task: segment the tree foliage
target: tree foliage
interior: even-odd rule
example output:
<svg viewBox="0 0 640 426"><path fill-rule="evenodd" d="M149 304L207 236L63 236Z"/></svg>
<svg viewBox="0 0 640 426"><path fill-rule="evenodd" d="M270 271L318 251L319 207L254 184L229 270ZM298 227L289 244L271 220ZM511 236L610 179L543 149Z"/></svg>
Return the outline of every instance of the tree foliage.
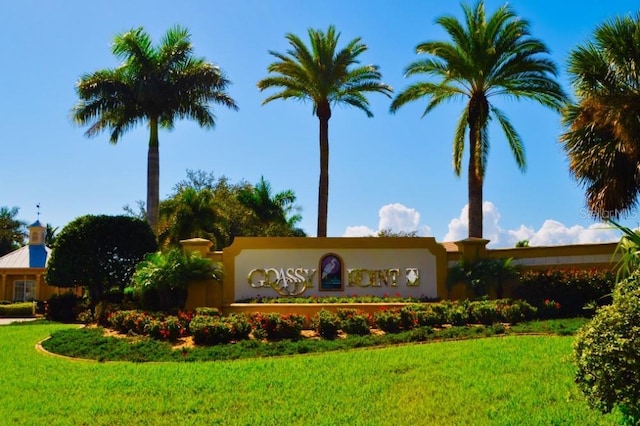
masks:
<svg viewBox="0 0 640 426"><path fill-rule="evenodd" d="M273 194L269 182L263 179L255 186L243 181L233 184L225 177L216 178L212 173L188 170L186 179L180 182L174 188L174 192L159 205L161 213L159 239L163 246L179 247L179 240L198 237L209 239L214 243L214 248L220 249L231 244L236 236L305 236L305 232L295 226L300 219L299 208L295 204L295 194L290 189Z"/></svg>
<svg viewBox="0 0 640 426"><path fill-rule="evenodd" d="M491 289L495 289L497 299L503 298L504 285L510 280L514 280L518 275L518 271L517 266L513 264L513 258L496 259L488 258L481 258L471 261L462 257L459 262L448 270L446 284L449 291L457 284L462 283L472 290L476 296L483 296L487 295Z"/></svg>
<svg viewBox="0 0 640 426"><path fill-rule="evenodd" d="M309 45L305 44L299 37L291 33L285 35L290 47L285 53L268 51L277 60L268 66L269 76L258 82L258 87L261 91L272 88L282 89L264 99L263 104L279 99L291 99L312 102L313 113L319 119L320 173L318 196L318 220L317 237L326 237L327 227L329 176L329 148L328 125L333 105L346 105L355 107L363 111L370 117L372 116L366 94L376 92L389 96L392 91L391 87L381 82L381 73L376 65L359 65L358 57L369 48L358 38L354 39L338 50L338 44L340 35L332 25L325 31L313 29L308 29Z"/></svg>
<svg viewBox="0 0 640 426"><path fill-rule="evenodd" d="M81 285L88 291L93 303L99 302L108 291L116 290L121 292L129 282L137 264L142 260L147 253L155 252L158 247L154 233L145 221L125 216L87 215L75 219L63 228L57 236L47 268L46 277L48 284L60 287L71 287Z"/></svg>
<svg viewBox="0 0 640 426"><path fill-rule="evenodd" d="M26 222L16 219L20 209L16 207L11 208L4 206L0 208L0 257L23 246L26 238Z"/></svg>
<svg viewBox="0 0 640 426"><path fill-rule="evenodd" d="M503 97L532 100L554 110L560 110L566 99L566 95L555 79L557 73L555 65L548 56L549 51L543 42L531 36L528 21L522 19L507 5L498 8L493 15L486 17L484 3L480 1L475 6L463 5L464 21L460 21L452 16L442 16L435 21L449 34L451 41L428 41L417 45L416 52L430 57L411 63L405 70L407 77L425 75L429 80L413 83L396 96L391 105L392 113L407 103L428 98L423 117L443 102L461 100L465 102L454 133L453 150L453 164L456 175L460 175L465 144L465 134L469 133L468 195L469 199L469 237L482 238L482 189L489 151L489 124L494 118L500 125L519 168L524 171L526 165L524 149L521 138L504 112L489 100L494 97Z"/></svg>
<svg viewBox="0 0 640 426"><path fill-rule="evenodd" d="M640 130L640 12L635 15L616 18L602 24L595 30L592 39L572 50L569 57L568 69L576 95L577 101L566 108L563 114L564 132L560 139L569 159L570 172L585 189L587 206L596 218L605 219L617 218L635 208L640 194L640 174L637 167L640 162L640 151L638 143Z"/></svg>
<svg viewBox="0 0 640 426"><path fill-rule="evenodd" d="M177 119L192 119L200 126L206 128L214 127L215 117L209 104L213 103L237 110L236 102L225 92L230 83L218 66L194 56L188 29L176 26L167 31L159 45L154 46L149 35L141 28L133 29L115 36L112 46L112 53L123 62L116 69L105 69L83 75L77 85L76 90L80 100L71 113L79 125L89 125L86 136L95 136L105 129L110 129L110 142L116 144L123 134L140 123L147 123L150 131L148 158L147 199L147 217L152 229L156 230L158 219L159 189L159 128L172 129Z"/></svg>

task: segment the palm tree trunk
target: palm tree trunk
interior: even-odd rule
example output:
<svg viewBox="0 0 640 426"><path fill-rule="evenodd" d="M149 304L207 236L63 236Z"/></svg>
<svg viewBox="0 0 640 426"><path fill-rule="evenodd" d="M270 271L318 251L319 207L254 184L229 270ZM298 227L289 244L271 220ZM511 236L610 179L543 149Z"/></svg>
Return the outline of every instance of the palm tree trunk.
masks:
<svg viewBox="0 0 640 426"><path fill-rule="evenodd" d="M483 238L483 214L482 210L483 196L483 191L482 178L478 174L475 166L470 160L469 167L468 190L468 202L469 206L468 213L469 238Z"/></svg>
<svg viewBox="0 0 640 426"><path fill-rule="evenodd" d="M483 141L482 133L485 129L489 112L488 103L484 94L480 93L471 97L469 104L468 122L469 124L469 142L470 154L468 172L468 220L469 238L483 238L483 214L482 210L483 196L483 176L484 172L483 155L483 149L482 145Z"/></svg>
<svg viewBox="0 0 640 426"><path fill-rule="evenodd" d="M470 141L470 154L468 172L468 238L483 238L483 214L482 210L483 194L483 185L481 173L478 166L478 160L477 156L480 155L478 144L480 143L479 131L477 123L470 125L470 131L469 135Z"/></svg>
<svg viewBox="0 0 640 426"><path fill-rule="evenodd" d="M157 228L159 217L159 213L158 209L159 203L159 149L158 126L158 122L157 118L151 118L149 123L150 131L150 136L148 152L147 183L147 220L153 232L157 234L158 230Z"/></svg>
<svg viewBox="0 0 640 426"><path fill-rule="evenodd" d="M319 119L319 134L320 156L320 174L318 196L318 212L317 237L327 237L328 201L329 179L329 152L328 129L329 120L331 115L330 107L328 101L326 104L318 105L317 115Z"/></svg>

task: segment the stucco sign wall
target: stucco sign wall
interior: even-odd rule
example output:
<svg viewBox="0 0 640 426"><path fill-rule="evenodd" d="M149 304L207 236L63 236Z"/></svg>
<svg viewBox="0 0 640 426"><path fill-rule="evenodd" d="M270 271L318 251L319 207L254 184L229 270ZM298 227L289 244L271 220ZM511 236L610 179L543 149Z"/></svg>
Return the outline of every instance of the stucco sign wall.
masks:
<svg viewBox="0 0 640 426"><path fill-rule="evenodd" d="M269 297L288 296L310 296L399 295L403 297L438 297L438 286L442 286L446 267L446 254L444 248L430 238L237 238L232 246L224 250L225 277L224 282L226 303L254 298L258 296ZM227 290L233 285L233 294Z"/></svg>

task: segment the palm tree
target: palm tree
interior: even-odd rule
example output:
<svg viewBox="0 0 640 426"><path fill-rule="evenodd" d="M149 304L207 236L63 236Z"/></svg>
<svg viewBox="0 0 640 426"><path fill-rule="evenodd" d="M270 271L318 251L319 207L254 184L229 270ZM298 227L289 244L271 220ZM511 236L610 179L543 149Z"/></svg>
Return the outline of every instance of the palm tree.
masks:
<svg viewBox="0 0 640 426"><path fill-rule="evenodd" d="M640 146L638 142L640 133L640 12L635 17L629 16L608 21L597 28L594 33L594 40L579 46L570 53L568 68L578 101L568 106L563 112L563 123L566 129L561 137L561 141L570 161L570 170L579 183L586 188L587 205L595 217L602 219L616 218L636 207L640 190Z"/></svg>
<svg viewBox="0 0 640 426"><path fill-rule="evenodd" d="M370 92L378 92L389 96L393 89L380 81L381 75L376 65L354 66L360 63L356 58L368 49L359 37L351 41L344 48L337 50L339 35L334 26L329 26L326 33L320 30L308 29L310 46L306 46L296 35L289 33L285 36L292 48L285 53L268 52L278 60L268 66L268 70L272 75L258 82L258 88L262 91L269 88L278 88L282 90L266 98L263 104L279 99L294 99L313 102L313 112L319 119L320 171L318 198L318 216L317 237L326 237L327 228L329 173L328 175L329 151L328 122L331 117L331 107L336 104L346 104L362 110L370 117L373 115L369 109L369 103L364 94Z"/></svg>
<svg viewBox="0 0 640 426"><path fill-rule="evenodd" d="M205 238L213 241L213 248L221 248L227 238L225 231L221 225L221 214L215 200L214 192L207 188L198 189L187 187L177 193L172 197L162 201L160 205L160 221L158 237L160 244L172 247L180 247L180 241L189 238Z"/></svg>
<svg viewBox="0 0 640 426"><path fill-rule="evenodd" d="M112 48L112 53L124 62L116 69L106 69L83 75L77 85L76 90L80 100L72 111L72 117L80 125L90 124L85 136L94 136L106 129L110 130L110 142L115 145L124 133L143 121L148 123L150 134L148 154L147 185L147 219L153 230L157 231L159 195L159 147L158 128L172 129L176 119L188 118L196 121L201 127L212 128L216 121L209 104L215 103L237 110L236 102L225 92L229 82L218 67L194 56L189 32L178 25L168 30L158 46L153 46L150 37L142 28L134 29L116 36Z"/></svg>
<svg viewBox="0 0 640 426"><path fill-rule="evenodd" d="M451 16L440 17L435 21L451 36L451 41L430 41L419 44L416 49L418 54L429 54L430 58L413 62L406 69L406 76L425 75L434 79L413 84L397 95L391 106L391 111L395 112L406 103L425 98L429 100L423 116L446 100L465 100L466 104L458 120L454 135L453 148L453 164L456 175L460 176L465 136L468 129L469 135L468 191L469 213L469 237L483 237L482 218L483 183L489 148L488 126L491 119L495 118L501 126L519 168L524 172L526 165L524 148L521 139L505 113L489 101L491 97L498 96L520 99L530 99L555 110L560 110L566 99L566 95L554 78L557 74L556 65L547 57L548 49L542 42L530 35L528 22L516 16L513 10L505 4L487 19L485 15L484 2L480 1L473 7L462 5L465 19L463 23Z"/></svg>

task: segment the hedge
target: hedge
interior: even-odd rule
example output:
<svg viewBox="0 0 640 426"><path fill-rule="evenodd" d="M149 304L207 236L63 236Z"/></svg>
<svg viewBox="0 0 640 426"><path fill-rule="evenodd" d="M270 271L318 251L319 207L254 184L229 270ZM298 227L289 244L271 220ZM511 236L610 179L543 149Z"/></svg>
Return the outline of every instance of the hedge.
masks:
<svg viewBox="0 0 640 426"><path fill-rule="evenodd" d="M0 317L7 317L11 318L20 317L30 317L34 316L34 302L23 302L21 303L16 303L7 305L5 304L0 305Z"/></svg>

